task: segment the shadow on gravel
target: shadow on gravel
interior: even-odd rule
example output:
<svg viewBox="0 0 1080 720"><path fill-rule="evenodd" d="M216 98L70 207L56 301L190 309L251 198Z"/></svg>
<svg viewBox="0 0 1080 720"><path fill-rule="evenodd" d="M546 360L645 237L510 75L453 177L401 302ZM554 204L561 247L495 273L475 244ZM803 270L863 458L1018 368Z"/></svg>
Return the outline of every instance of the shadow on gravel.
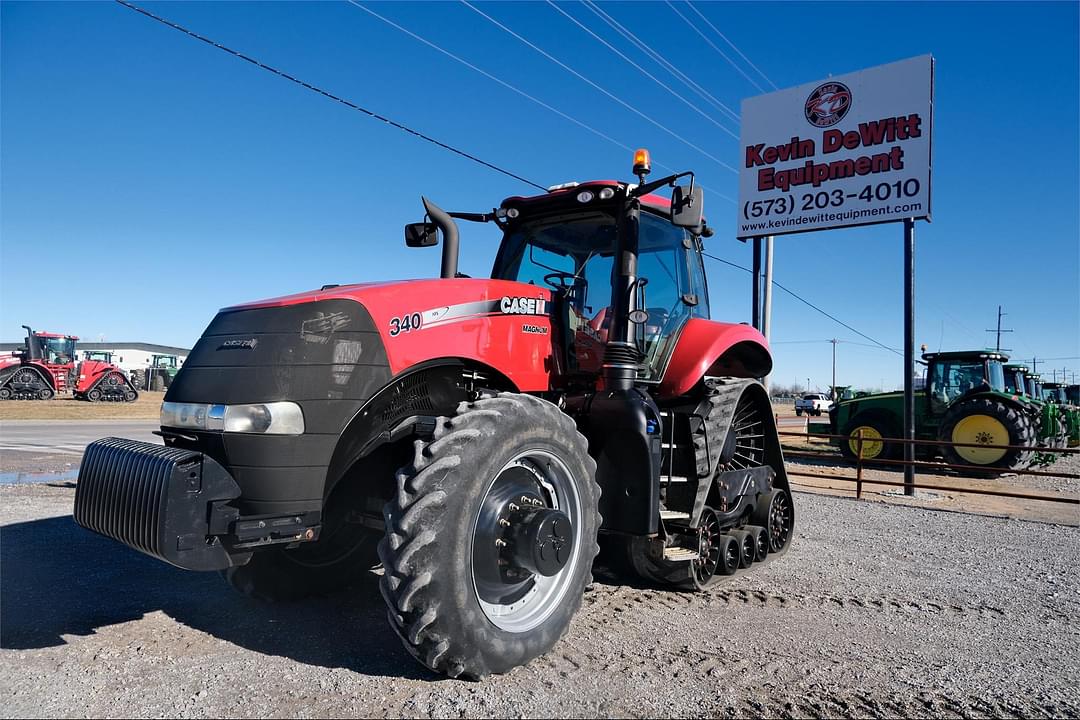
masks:
<svg viewBox="0 0 1080 720"><path fill-rule="evenodd" d="M0 647L8 649L32 649L66 644L65 635L88 636L103 627L131 621L157 611L197 630L253 651L319 666L345 668L365 675L435 679L406 653L387 622L385 606L377 587L377 576L369 575L348 591L299 603L269 605L247 599L234 592L216 573L197 573L179 570L78 527L69 515L4 526L0 531Z"/></svg>

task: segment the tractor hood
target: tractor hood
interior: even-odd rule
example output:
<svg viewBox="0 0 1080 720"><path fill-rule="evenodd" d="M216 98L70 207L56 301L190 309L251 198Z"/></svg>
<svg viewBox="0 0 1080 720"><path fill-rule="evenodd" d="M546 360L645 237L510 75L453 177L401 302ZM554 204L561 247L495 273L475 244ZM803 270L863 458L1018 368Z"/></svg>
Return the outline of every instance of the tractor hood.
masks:
<svg viewBox="0 0 1080 720"><path fill-rule="evenodd" d="M293 400L305 405L347 404L353 411L396 376L422 363L443 358L471 359L494 368L521 390L547 390L552 351L549 290L516 282L482 279L432 279L339 286L223 308L207 328L178 373L166 397L167 402L245 403Z"/></svg>

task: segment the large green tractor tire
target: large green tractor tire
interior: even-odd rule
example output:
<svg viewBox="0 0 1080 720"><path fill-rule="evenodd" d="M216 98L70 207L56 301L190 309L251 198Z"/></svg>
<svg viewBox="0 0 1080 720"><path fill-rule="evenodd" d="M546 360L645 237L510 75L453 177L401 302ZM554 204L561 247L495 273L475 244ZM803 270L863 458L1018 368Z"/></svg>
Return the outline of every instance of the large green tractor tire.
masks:
<svg viewBox="0 0 1080 720"><path fill-rule="evenodd" d="M871 411L858 414L848 423L842 432L848 439L840 441L840 448L843 455L850 460L857 460L860 444L858 438L861 430L862 436L861 448L863 461L891 460L900 457L902 445L892 442L887 442L882 438L899 438L901 434L900 427L892 417L885 413Z"/></svg>
<svg viewBox="0 0 1080 720"><path fill-rule="evenodd" d="M966 447L944 446L944 455L950 464L976 466L971 472L977 475L994 475L1027 467L1032 461L1037 440L1035 426L1030 417L1015 406L996 398L978 397L956 403L946 412L939 430L939 440L956 443L984 445L989 447ZM1032 449L1004 449L991 446L1008 445Z"/></svg>

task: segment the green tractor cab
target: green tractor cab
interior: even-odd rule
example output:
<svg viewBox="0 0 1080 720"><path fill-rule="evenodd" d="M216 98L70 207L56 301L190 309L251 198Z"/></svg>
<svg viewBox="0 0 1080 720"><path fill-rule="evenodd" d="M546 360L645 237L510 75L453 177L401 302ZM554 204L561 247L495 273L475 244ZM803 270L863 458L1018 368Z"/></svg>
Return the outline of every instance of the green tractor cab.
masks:
<svg viewBox="0 0 1080 720"><path fill-rule="evenodd" d="M1037 443L1039 409L1026 398L1008 390L1004 365L1009 357L996 351L956 351L923 354L927 366L925 387L915 392L915 438L978 445L1013 445L1020 449L945 446L941 449L948 463L961 465L976 465L998 473L1027 467L1032 461ZM860 434L862 460L886 460L900 458L903 445L886 440L902 436L903 392L873 394L838 402L830 414L831 432L848 437L839 441L842 453L851 460L859 456ZM917 447L917 455L933 455L929 448Z"/></svg>
<svg viewBox="0 0 1080 720"><path fill-rule="evenodd" d="M1039 416L1037 435L1040 446L1048 448L1059 448L1067 445L1069 433L1067 419L1057 403L1047 401L1040 375L1032 373L1027 366L1018 364L1005 364L1007 390L1017 394L1037 409Z"/></svg>

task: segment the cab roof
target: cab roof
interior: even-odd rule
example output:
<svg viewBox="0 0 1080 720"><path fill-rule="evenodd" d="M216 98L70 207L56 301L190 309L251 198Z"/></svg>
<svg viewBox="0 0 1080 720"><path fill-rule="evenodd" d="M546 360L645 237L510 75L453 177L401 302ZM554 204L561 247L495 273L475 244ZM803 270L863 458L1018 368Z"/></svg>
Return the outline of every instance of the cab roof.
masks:
<svg viewBox="0 0 1080 720"><path fill-rule="evenodd" d="M510 196L503 200L500 207L505 208L513 207L534 212L543 212L561 205L585 190L589 190L596 194L603 188L616 189L627 184L614 180L595 180L581 183L560 185L543 194L530 196ZM651 193L639 198L642 204L650 210L665 216L670 216L671 199ZM604 206L608 201L600 200L598 195L588 202L579 204L583 208Z"/></svg>
<svg viewBox="0 0 1080 720"><path fill-rule="evenodd" d="M998 351L988 350L971 350L967 351L954 351L923 353L923 360L937 360L990 359L999 360L1004 362L1009 359L1007 355Z"/></svg>

